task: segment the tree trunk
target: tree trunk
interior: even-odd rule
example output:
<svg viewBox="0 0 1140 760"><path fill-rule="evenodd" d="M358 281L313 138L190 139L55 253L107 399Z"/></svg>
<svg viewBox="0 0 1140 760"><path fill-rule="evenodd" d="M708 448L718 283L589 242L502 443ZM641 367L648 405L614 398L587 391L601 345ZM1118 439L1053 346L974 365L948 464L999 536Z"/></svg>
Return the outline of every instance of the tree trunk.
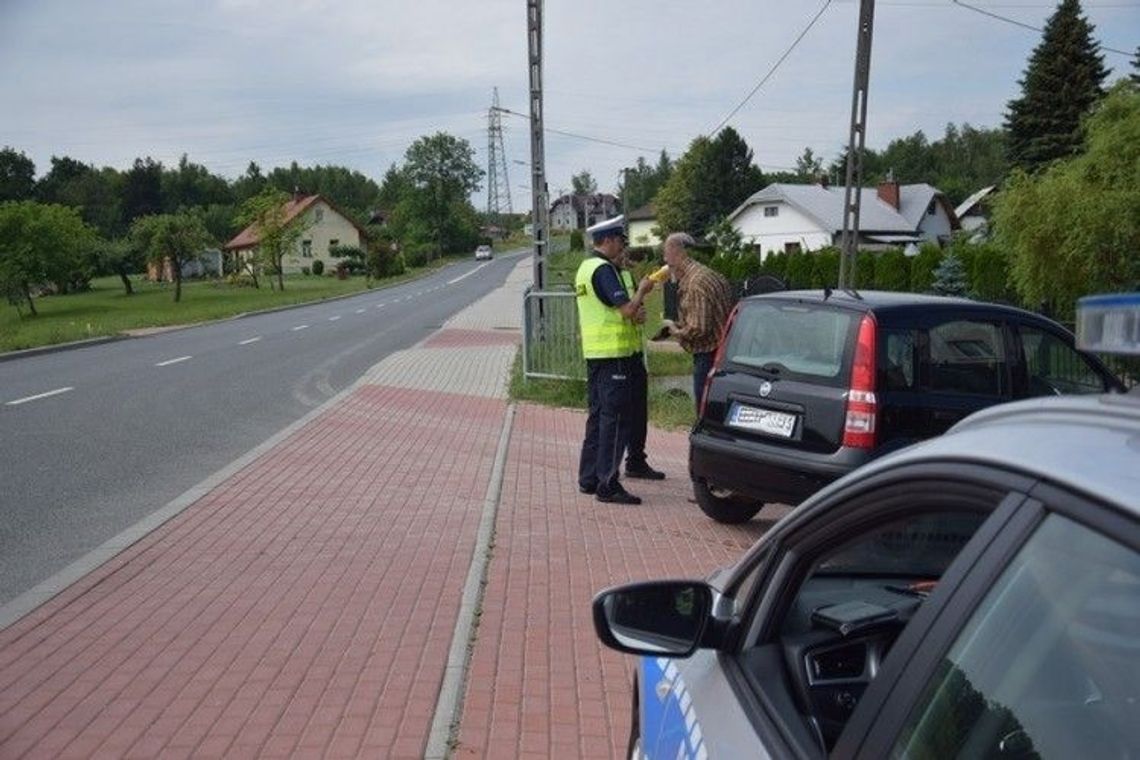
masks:
<svg viewBox="0 0 1140 760"><path fill-rule="evenodd" d="M175 262L172 274L175 282L175 287L174 302L176 303L180 302L182 281L181 276L181 269L180 262Z"/></svg>
<svg viewBox="0 0 1140 760"><path fill-rule="evenodd" d="M27 283L23 283L22 288L29 307L30 313L32 317L38 316L30 291L30 288Z"/></svg>
<svg viewBox="0 0 1140 760"><path fill-rule="evenodd" d="M279 291L282 292L284 291L283 277L283 256L278 259L276 264L278 284Z"/></svg>
<svg viewBox="0 0 1140 760"><path fill-rule="evenodd" d="M122 282L125 289L125 294L129 296L133 295L133 288L126 271L120 268L118 274Z"/></svg>

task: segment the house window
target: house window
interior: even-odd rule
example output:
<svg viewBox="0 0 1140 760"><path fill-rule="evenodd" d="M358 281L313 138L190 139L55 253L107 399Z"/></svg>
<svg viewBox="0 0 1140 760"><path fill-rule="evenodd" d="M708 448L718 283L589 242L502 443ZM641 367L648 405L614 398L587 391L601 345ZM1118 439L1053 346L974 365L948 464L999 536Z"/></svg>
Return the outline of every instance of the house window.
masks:
<svg viewBox="0 0 1140 760"><path fill-rule="evenodd" d="M324 209L319 206L314 210L314 215L315 223L319 223L322 222L324 214Z"/></svg>
<svg viewBox="0 0 1140 760"><path fill-rule="evenodd" d="M302 240L302 258L312 258L312 240Z"/></svg>
<svg viewBox="0 0 1140 760"><path fill-rule="evenodd" d="M787 242L784 246L785 253L792 254L797 254L801 252L801 244L798 242Z"/></svg>
<svg viewBox="0 0 1140 760"><path fill-rule="evenodd" d="M932 216L936 215L936 202L932 200L928 206L926 214Z"/></svg>
<svg viewBox="0 0 1140 760"><path fill-rule="evenodd" d="M778 216L779 206L764 206L764 217L774 217Z"/></svg>
<svg viewBox="0 0 1140 760"><path fill-rule="evenodd" d="M328 246L330 256L336 256L335 250L339 245L339 239L330 239Z"/></svg>

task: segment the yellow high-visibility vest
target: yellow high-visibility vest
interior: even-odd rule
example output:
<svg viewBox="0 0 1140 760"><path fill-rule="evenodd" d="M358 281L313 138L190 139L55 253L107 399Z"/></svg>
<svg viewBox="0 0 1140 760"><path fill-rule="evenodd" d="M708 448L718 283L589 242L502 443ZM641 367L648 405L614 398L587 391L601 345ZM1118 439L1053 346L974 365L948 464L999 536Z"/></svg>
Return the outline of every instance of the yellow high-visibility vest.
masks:
<svg viewBox="0 0 1140 760"><path fill-rule="evenodd" d="M576 273L575 288L583 353L585 359L619 358L631 356L640 349L640 338L636 326L632 321L625 319L617 308L606 306L596 295L591 278L598 267L608 263L605 259L594 255L582 262ZM622 278L623 285L628 289L625 279Z"/></svg>

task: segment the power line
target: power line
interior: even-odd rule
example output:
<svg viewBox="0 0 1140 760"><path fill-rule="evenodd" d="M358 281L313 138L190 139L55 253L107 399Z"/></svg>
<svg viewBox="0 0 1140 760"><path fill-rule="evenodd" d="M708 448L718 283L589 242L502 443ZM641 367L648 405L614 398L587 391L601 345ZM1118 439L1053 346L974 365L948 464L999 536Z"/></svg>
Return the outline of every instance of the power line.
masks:
<svg viewBox="0 0 1140 760"><path fill-rule="evenodd" d="M653 153L658 149L651 148L613 141L602 138L598 138L557 129L546 126L544 131L583 140L618 147L626 148ZM529 119L530 117L524 114L500 107L497 110L517 117Z"/></svg>
<svg viewBox="0 0 1140 760"><path fill-rule="evenodd" d="M975 12L1000 21L1040 33L1044 33L1044 29L1033 25L1010 18L1001 15L957 0L949 0L952 4ZM1099 49L1105 51L1131 57L1133 53L1101 45L1100 44Z"/></svg>
<svg viewBox="0 0 1140 760"><path fill-rule="evenodd" d="M709 134L714 136L756 93L771 77L803 38L819 19L831 3L831 0L825 0L824 4L788 48L750 92Z"/></svg>

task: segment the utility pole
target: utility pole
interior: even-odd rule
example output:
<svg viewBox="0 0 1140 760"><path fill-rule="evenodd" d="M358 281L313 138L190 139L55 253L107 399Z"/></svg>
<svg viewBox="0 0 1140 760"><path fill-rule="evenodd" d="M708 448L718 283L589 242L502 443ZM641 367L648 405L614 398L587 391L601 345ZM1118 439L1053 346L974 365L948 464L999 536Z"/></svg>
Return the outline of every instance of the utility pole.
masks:
<svg viewBox="0 0 1140 760"><path fill-rule="evenodd" d="M863 153L865 144L867 101L874 12L874 0L860 0L860 8L851 117L845 182L842 242L838 288L842 290L854 289L856 256L858 246L863 168Z"/></svg>
<svg viewBox="0 0 1140 760"><path fill-rule="evenodd" d="M508 175L503 140L503 133L498 92L496 86L493 91L493 103L488 112L488 183L487 216L488 224L502 229L502 213L513 214Z"/></svg>
<svg viewBox="0 0 1140 760"><path fill-rule="evenodd" d="M549 235L549 219L548 194L545 174L542 77L542 58L543 0L527 0L529 64L532 189L532 214L534 251L533 270L533 287L535 291L544 291Z"/></svg>

